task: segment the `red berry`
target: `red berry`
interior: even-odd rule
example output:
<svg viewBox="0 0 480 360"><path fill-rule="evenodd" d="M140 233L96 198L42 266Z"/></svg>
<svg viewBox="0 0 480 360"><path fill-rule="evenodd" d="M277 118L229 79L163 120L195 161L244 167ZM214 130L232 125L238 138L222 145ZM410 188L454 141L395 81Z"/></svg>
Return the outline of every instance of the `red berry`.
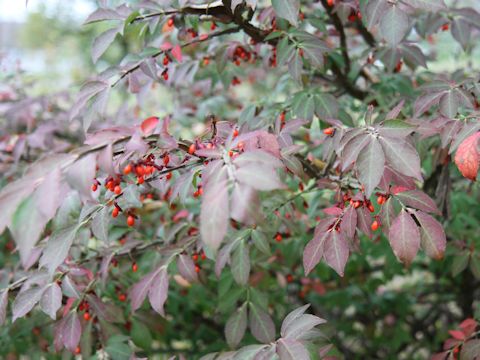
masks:
<svg viewBox="0 0 480 360"><path fill-rule="evenodd" d="M125 166L123 170L123 174L126 175L130 174L132 170L132 168L131 164L129 164Z"/></svg>
<svg viewBox="0 0 480 360"><path fill-rule="evenodd" d="M200 272L200 267L197 265L195 265L195 272L198 273Z"/></svg>
<svg viewBox="0 0 480 360"><path fill-rule="evenodd" d="M118 296L118 300L122 302L126 301L126 295L124 294L119 294Z"/></svg>
<svg viewBox="0 0 480 360"><path fill-rule="evenodd" d="M85 312L83 315L84 320L89 321L91 318L90 314L88 313L90 312Z"/></svg>
<svg viewBox="0 0 480 360"><path fill-rule="evenodd" d="M285 122L286 113L287 112L283 111L280 113L280 120L282 123Z"/></svg>
<svg viewBox="0 0 480 360"><path fill-rule="evenodd" d="M114 193L117 195L121 194L122 190L120 186L118 185L114 187Z"/></svg>
<svg viewBox="0 0 480 360"><path fill-rule="evenodd" d="M202 251L201 255L201 259L204 260L206 259L206 254Z"/></svg>
<svg viewBox="0 0 480 360"><path fill-rule="evenodd" d="M212 31L216 29L216 27L217 27L215 22L212 22L211 26L210 27L210 28Z"/></svg>
<svg viewBox="0 0 480 360"><path fill-rule="evenodd" d="M353 205L355 209L359 208L361 206L362 202L357 200L357 201L354 202Z"/></svg>
<svg viewBox="0 0 480 360"><path fill-rule="evenodd" d="M81 348L78 346L77 346L74 352L74 353L78 355L79 354L81 353Z"/></svg>
<svg viewBox="0 0 480 360"><path fill-rule="evenodd" d="M169 18L167 22L167 24L170 28L171 27L174 25L174 20L173 18Z"/></svg>
<svg viewBox="0 0 480 360"><path fill-rule="evenodd" d="M279 233L277 233L275 237L275 241L280 242L282 241L282 235Z"/></svg>
<svg viewBox="0 0 480 360"><path fill-rule="evenodd" d="M387 199L383 196L381 195L377 197L377 203L380 205L384 204L386 200Z"/></svg>
<svg viewBox="0 0 480 360"><path fill-rule="evenodd" d="M375 220L371 225L371 227L372 231L376 231L379 227L379 224L377 220Z"/></svg>
<svg viewBox="0 0 480 360"><path fill-rule="evenodd" d="M400 60L395 67L394 73L395 71L396 73L400 72L402 68L403 62Z"/></svg>
<svg viewBox="0 0 480 360"><path fill-rule="evenodd" d="M441 31L447 31L449 28L449 24L448 23L443 25L442 25L441 29L443 30Z"/></svg>
<svg viewBox="0 0 480 360"><path fill-rule="evenodd" d="M142 184L144 183L144 179L143 176L138 176L137 178L137 182L138 184Z"/></svg>
<svg viewBox="0 0 480 360"><path fill-rule="evenodd" d="M163 159L163 162L165 166L167 166L170 160L169 155L165 155Z"/></svg>
<svg viewBox="0 0 480 360"><path fill-rule="evenodd" d="M331 7L332 6L334 5L335 1L333 0L327 0L327 5Z"/></svg>
<svg viewBox="0 0 480 360"><path fill-rule="evenodd" d="M335 128L331 127L325 129L324 128L323 133L328 136L332 136L334 134L335 130Z"/></svg>
<svg viewBox="0 0 480 360"><path fill-rule="evenodd" d="M204 57L203 62L204 66L210 65L209 64L210 60L209 57Z"/></svg>
<svg viewBox="0 0 480 360"><path fill-rule="evenodd" d="M113 207L115 208L112 210L112 217L115 218L119 215L119 209L117 207Z"/></svg>
<svg viewBox="0 0 480 360"><path fill-rule="evenodd" d="M228 153L229 157L232 157L234 154L232 150L231 149Z"/></svg>
<svg viewBox="0 0 480 360"><path fill-rule="evenodd" d="M163 65L166 66L169 64L169 60L170 61L168 56L164 56L163 61Z"/></svg>
<svg viewBox="0 0 480 360"><path fill-rule="evenodd" d="M164 71L162 74L164 80L167 81L169 78L168 71Z"/></svg>
<svg viewBox="0 0 480 360"><path fill-rule="evenodd" d="M375 210L375 209L372 203L369 203L368 205L368 209L372 214Z"/></svg>
<svg viewBox="0 0 480 360"><path fill-rule="evenodd" d="M193 261L196 262L198 261L199 257L200 256L196 253L195 252L192 256Z"/></svg>
<svg viewBox="0 0 480 360"><path fill-rule="evenodd" d="M238 136L239 134L239 133L238 129L234 129L233 134L233 136L234 138Z"/></svg>
<svg viewBox="0 0 480 360"><path fill-rule="evenodd" d="M142 165L138 165L135 170L137 175L139 176L143 176L145 173L145 169Z"/></svg>
<svg viewBox="0 0 480 360"><path fill-rule="evenodd" d="M96 183L92 185L91 190L95 192L96 190L97 192L98 186Z"/></svg>
<svg viewBox="0 0 480 360"><path fill-rule="evenodd" d="M196 149L195 143L192 143L189 147L188 153L191 155L193 155L195 153Z"/></svg>
<svg viewBox="0 0 480 360"><path fill-rule="evenodd" d="M137 272L138 270L138 266L136 262L135 261L132 265L132 270L133 272Z"/></svg>
<svg viewBox="0 0 480 360"><path fill-rule="evenodd" d="M294 279L292 275L290 274L289 273L286 277L286 281L289 283L293 282Z"/></svg>
<svg viewBox="0 0 480 360"><path fill-rule="evenodd" d="M168 180L170 180L172 177L172 172L168 172L170 173L167 173L166 178Z"/></svg>
<svg viewBox="0 0 480 360"><path fill-rule="evenodd" d="M131 227L133 226L135 222L135 218L131 215L130 214L127 218L127 224L130 228Z"/></svg>

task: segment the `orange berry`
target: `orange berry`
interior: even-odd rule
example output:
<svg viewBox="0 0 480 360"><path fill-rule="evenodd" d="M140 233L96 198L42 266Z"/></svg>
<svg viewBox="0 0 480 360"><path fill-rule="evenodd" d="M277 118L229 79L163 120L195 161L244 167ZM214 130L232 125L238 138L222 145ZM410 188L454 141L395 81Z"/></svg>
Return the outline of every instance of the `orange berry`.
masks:
<svg viewBox="0 0 480 360"><path fill-rule="evenodd" d="M362 202L357 200L357 201L354 202L353 205L355 209L359 208L361 206Z"/></svg>
<svg viewBox="0 0 480 360"><path fill-rule="evenodd" d="M137 175L139 176L143 176L145 173L145 169L142 165L138 165L135 170Z"/></svg>
<svg viewBox="0 0 480 360"><path fill-rule="evenodd" d="M89 321L91 318L90 314L88 313L90 312L85 312L83 315L84 320Z"/></svg>
<svg viewBox="0 0 480 360"><path fill-rule="evenodd" d="M282 235L279 233L277 233L275 237L275 241L280 242L282 241Z"/></svg>
<svg viewBox="0 0 480 360"><path fill-rule="evenodd" d="M168 180L170 180L172 177L172 172L168 172L170 173L167 173L166 178Z"/></svg>
<svg viewBox="0 0 480 360"><path fill-rule="evenodd" d="M78 355L79 354L81 353L81 348L78 346L77 346L74 352L74 353Z"/></svg>
<svg viewBox="0 0 480 360"><path fill-rule="evenodd" d="M112 210L112 217L115 218L119 215L119 209L117 207L113 207L115 208Z"/></svg>
<svg viewBox="0 0 480 360"><path fill-rule="evenodd" d="M377 204L381 205L385 203L386 200L384 196L381 195L377 197Z"/></svg>
<svg viewBox="0 0 480 360"><path fill-rule="evenodd" d="M121 194L122 190L120 186L118 185L114 187L114 193L117 195Z"/></svg>
<svg viewBox="0 0 480 360"><path fill-rule="evenodd" d="M375 210L375 209L372 203L369 203L368 205L368 209L372 214Z"/></svg>
<svg viewBox="0 0 480 360"><path fill-rule="evenodd" d="M239 134L239 133L238 129L234 129L233 134L233 136L234 138L238 136Z"/></svg>
<svg viewBox="0 0 480 360"><path fill-rule="evenodd" d="M323 132L325 135L332 136L334 134L335 130L335 128L331 127L324 129Z"/></svg>
<svg viewBox="0 0 480 360"><path fill-rule="evenodd" d="M189 147L188 153L191 155L193 155L195 153L196 149L195 143L192 143Z"/></svg>
<svg viewBox="0 0 480 360"><path fill-rule="evenodd" d="M138 270L138 266L136 262L135 261L132 265L132 270L133 272L137 272Z"/></svg>
<svg viewBox="0 0 480 360"><path fill-rule="evenodd" d="M228 153L229 157L232 157L234 154L232 150L231 149Z"/></svg>
<svg viewBox="0 0 480 360"><path fill-rule="evenodd" d="M96 190L97 192L98 186L96 183L92 185L91 190L95 192Z"/></svg>
<svg viewBox="0 0 480 360"><path fill-rule="evenodd" d="M379 227L379 224L377 220L375 220L371 225L371 227L372 231L376 231Z"/></svg>
<svg viewBox="0 0 480 360"><path fill-rule="evenodd" d="M126 295L124 294L119 294L118 296L118 300L122 302L126 301Z"/></svg>
<svg viewBox="0 0 480 360"><path fill-rule="evenodd" d="M199 258L199 255L196 253L192 255L192 258L194 262L197 262Z"/></svg>
<svg viewBox="0 0 480 360"><path fill-rule="evenodd" d="M165 155L163 159L163 162L165 166L167 166L170 160L169 155Z"/></svg>
<svg viewBox="0 0 480 360"><path fill-rule="evenodd" d="M137 179L137 183L139 184L143 184L144 182L144 177L142 176L138 176Z"/></svg>
<svg viewBox="0 0 480 360"><path fill-rule="evenodd" d="M131 215L130 214L127 218L127 224L130 228L131 227L133 226L135 222L135 218Z"/></svg>
<svg viewBox="0 0 480 360"><path fill-rule="evenodd" d="M198 273L200 272L200 267L197 265L195 265L195 272Z"/></svg>
<svg viewBox="0 0 480 360"><path fill-rule="evenodd" d="M174 25L174 20L172 17L168 19L167 24L170 28L171 27Z"/></svg>
<svg viewBox="0 0 480 360"><path fill-rule="evenodd" d="M333 0L327 0L327 5L331 7L332 6L334 5L335 1Z"/></svg>
<svg viewBox="0 0 480 360"><path fill-rule="evenodd" d="M123 174L126 175L130 174L132 170L132 168L131 164L129 164L125 166L123 170Z"/></svg>

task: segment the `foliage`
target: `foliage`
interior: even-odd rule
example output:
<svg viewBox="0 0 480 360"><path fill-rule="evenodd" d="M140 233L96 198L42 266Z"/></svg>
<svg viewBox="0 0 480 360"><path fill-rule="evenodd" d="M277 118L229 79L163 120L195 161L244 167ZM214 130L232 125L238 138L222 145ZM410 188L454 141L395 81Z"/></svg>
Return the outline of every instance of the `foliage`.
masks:
<svg viewBox="0 0 480 360"><path fill-rule="evenodd" d="M84 23L105 23L105 31L92 40L92 62L98 63L113 43L124 41L125 58L90 78L73 97L66 93L31 98L18 74L7 77L0 95L2 188L0 192L0 233L6 251L1 256L0 322L2 326L0 354L60 357L73 354L96 358L166 357L220 359L418 358L475 358L478 354L478 334L475 321L480 267L478 228L480 190L476 181L480 158L479 77L471 67L449 73L428 71L435 62L436 38L448 31L459 45L458 50L470 56L478 37L480 14L473 8L447 7L441 0L289 1L222 0L199 5L188 1L141 1L108 8L106 0ZM452 330L442 353L438 353L452 323L464 319L459 330Z"/></svg>

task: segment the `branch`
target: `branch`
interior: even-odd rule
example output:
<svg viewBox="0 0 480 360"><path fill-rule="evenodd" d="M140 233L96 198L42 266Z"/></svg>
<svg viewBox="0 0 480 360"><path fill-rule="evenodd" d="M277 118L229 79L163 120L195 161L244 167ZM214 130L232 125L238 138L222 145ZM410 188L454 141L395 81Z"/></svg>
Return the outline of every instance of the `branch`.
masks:
<svg viewBox="0 0 480 360"><path fill-rule="evenodd" d="M240 27L234 27L212 33L205 37L198 37L191 41L180 45L181 49L191 45L207 41L215 37L218 37L227 34L238 32L240 29ZM141 62L125 71L111 86L112 88L116 86L121 80L129 74L139 69ZM161 55L169 52L170 50L161 50L151 56L152 58L156 58Z"/></svg>

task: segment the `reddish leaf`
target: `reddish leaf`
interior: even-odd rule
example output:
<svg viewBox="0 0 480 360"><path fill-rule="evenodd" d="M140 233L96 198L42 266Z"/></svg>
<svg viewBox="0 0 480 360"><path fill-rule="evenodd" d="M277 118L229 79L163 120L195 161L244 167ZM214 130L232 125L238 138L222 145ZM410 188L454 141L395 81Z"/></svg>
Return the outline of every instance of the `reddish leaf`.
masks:
<svg viewBox="0 0 480 360"><path fill-rule="evenodd" d="M452 337L453 338L457 340L461 340L465 339L465 335L462 331L458 330L449 330L449 333Z"/></svg>
<svg viewBox="0 0 480 360"><path fill-rule="evenodd" d="M281 360L310 360L310 355L308 351L304 345L300 342L295 340L289 339L280 338L277 342L277 354Z"/></svg>
<svg viewBox="0 0 480 360"><path fill-rule="evenodd" d="M39 302L46 287L40 286L36 286L38 287L33 287L18 294L13 303L12 307L13 317L12 322L16 321L15 320L24 316L32 310L35 305Z"/></svg>
<svg viewBox="0 0 480 360"><path fill-rule="evenodd" d="M401 191L400 193L398 188L394 189L392 187L392 194L394 190L395 190L396 197L405 205L409 207L428 212L437 214L441 214L434 201L425 193L419 190Z"/></svg>
<svg viewBox="0 0 480 360"><path fill-rule="evenodd" d="M190 282L194 282L198 281L198 275L195 271L195 264L190 256L183 254L182 254L178 256L177 261L177 268L181 276L185 278L186 280Z"/></svg>
<svg viewBox="0 0 480 360"><path fill-rule="evenodd" d="M326 263L336 271L340 276L344 276L344 270L349 254L349 248L348 243L345 238L343 234L338 231L334 230L328 233L329 235L325 241L324 250L324 255Z"/></svg>
<svg viewBox="0 0 480 360"><path fill-rule="evenodd" d="M42 310L54 320L56 319L56 314L62 303L62 294L60 286L54 281L44 292L40 301L40 306Z"/></svg>
<svg viewBox="0 0 480 360"><path fill-rule="evenodd" d="M470 336L475 330L478 324L475 320L471 318L468 318L461 322L459 326L467 336Z"/></svg>
<svg viewBox="0 0 480 360"><path fill-rule="evenodd" d="M394 220L389 231L389 240L392 248L396 256L399 260L407 265L409 265L417 253L420 246L420 232L415 222L409 213L404 210L402 210L398 216Z"/></svg>
<svg viewBox="0 0 480 360"><path fill-rule="evenodd" d="M418 211L415 215L420 224L421 242L423 248L427 254L429 256L435 259L439 259L443 258L446 246L446 236L442 226L438 221L431 216L422 212Z"/></svg>
<svg viewBox="0 0 480 360"><path fill-rule="evenodd" d="M158 273L154 279L153 279L151 287L148 294L149 300L152 307L156 312L165 317L164 308L164 304L168 296L168 285L169 287L168 275L165 267L161 267Z"/></svg>
<svg viewBox="0 0 480 360"><path fill-rule="evenodd" d="M225 328L225 335L228 345L234 348L239 344L243 337L245 333L247 325L247 308L245 304L239 308L231 315L227 321Z"/></svg>
<svg viewBox="0 0 480 360"><path fill-rule="evenodd" d="M177 44L171 49L171 53L174 58L179 62L182 62L182 52L181 47Z"/></svg>
<svg viewBox="0 0 480 360"><path fill-rule="evenodd" d="M147 136L152 134L156 127L159 122L159 118L155 116L153 116L144 120L141 125L141 129L144 135Z"/></svg>
<svg viewBox="0 0 480 360"><path fill-rule="evenodd" d="M476 179L480 164L480 149L479 151L480 143L480 132L476 132L475 134L471 135L462 142L458 148L455 157L455 162L462 175L470 180L475 181Z"/></svg>
<svg viewBox="0 0 480 360"><path fill-rule="evenodd" d="M385 165L385 156L382 147L377 139L371 136L371 138L367 145L363 148L357 159L356 166L358 174L358 178L365 188L365 194L368 199L378 184L379 184L383 174Z"/></svg>
<svg viewBox="0 0 480 360"><path fill-rule="evenodd" d="M252 302L249 302L249 324L251 331L252 335L259 341L267 344L273 341L275 337L275 326L270 316L264 311Z"/></svg>
<svg viewBox="0 0 480 360"><path fill-rule="evenodd" d="M413 177L421 181L422 179L419 156L415 148L405 140L397 138L393 138L381 137L380 139L385 155L386 160L393 169L405 175Z"/></svg>
<svg viewBox="0 0 480 360"><path fill-rule="evenodd" d="M70 351L74 352L80 341L82 330L80 321L78 315L76 311L71 311L63 323L62 332L62 339L65 347Z"/></svg>

